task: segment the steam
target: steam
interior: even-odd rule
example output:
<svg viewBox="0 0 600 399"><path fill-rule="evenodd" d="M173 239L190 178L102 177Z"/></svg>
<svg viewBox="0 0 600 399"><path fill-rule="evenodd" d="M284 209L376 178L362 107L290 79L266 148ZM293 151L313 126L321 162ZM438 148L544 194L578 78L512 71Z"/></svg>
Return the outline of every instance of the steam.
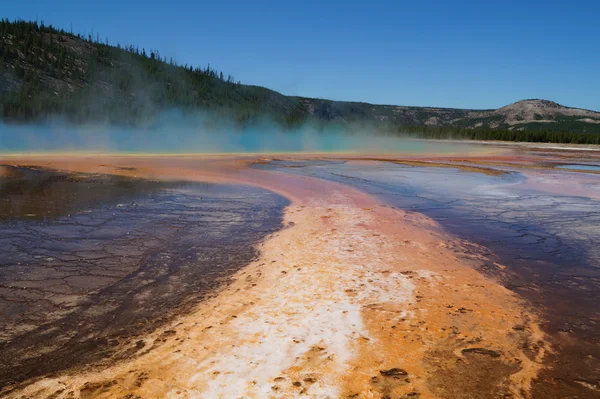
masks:
<svg viewBox="0 0 600 399"><path fill-rule="evenodd" d="M306 123L293 128L284 128L280 125L267 119L253 121L241 126L233 121L205 112L186 113L178 109L160 113L148 126L129 127L99 124L72 125L60 120L37 124L18 125L0 124L0 153L65 152L108 153L268 153L295 152L346 152L371 153L418 152L435 151L439 144L425 141L408 140L408 136L387 134L379 128L366 124Z"/></svg>
<svg viewBox="0 0 600 399"><path fill-rule="evenodd" d="M254 89L219 80L215 70L168 65L160 60L151 61L130 51L116 51L112 55L116 57L115 67L100 68L89 76L84 90L77 89L70 100L82 106L70 110L69 120L54 117L43 122L26 124L9 124L0 122L0 153L65 152L104 153L268 153L291 152L406 152L407 148L420 152L425 151L429 144L408 143L408 136L400 137L393 126L386 131L385 119L359 122L310 120L292 127L282 121L285 113L277 104L281 99L277 93L263 103L254 105L245 113L243 97L239 107L219 105L219 101L209 101L212 111L199 111L202 102L188 104L189 108L164 110L161 105L172 94L168 89L170 80L179 86L197 90L193 79L203 75L207 80L210 94L212 85L232 96L251 93ZM169 75L171 80L158 79L148 69L149 62ZM117 82L108 78L113 73L123 78L127 88L118 88ZM262 110L266 114L281 112L280 121L275 121L266 116L255 116ZM113 121L131 121L132 125L115 125ZM198 100L192 92L183 91L182 98L186 99L186 94ZM303 104L284 101L287 107ZM310 112L299 112L299 117L310 115ZM82 124L73 121L91 120L95 121ZM94 47L94 43L82 42L82 45ZM178 97L176 104L187 104ZM252 118L248 121L239 122L245 118ZM239 111L236 119L235 110Z"/></svg>

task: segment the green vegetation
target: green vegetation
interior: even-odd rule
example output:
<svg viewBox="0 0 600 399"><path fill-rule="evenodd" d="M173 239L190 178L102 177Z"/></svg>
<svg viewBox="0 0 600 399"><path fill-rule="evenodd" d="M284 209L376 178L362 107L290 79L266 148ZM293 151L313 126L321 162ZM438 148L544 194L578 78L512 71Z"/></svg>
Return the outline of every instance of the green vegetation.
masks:
<svg viewBox="0 0 600 399"><path fill-rule="evenodd" d="M43 23L2 19L0 23L0 120L11 123L39 122L58 117L71 124L100 123L143 126L152 124L159 112L175 109L185 112L210 111L211 117L228 119L243 125L259 120L273 121L283 129L295 127L309 122L324 129L355 124L373 132L400 133L429 138L445 138L574 143L600 143L600 124L586 123L575 117L568 117L548 123L524 123L514 126L507 124L502 115L493 114L493 110L476 111L457 109L421 107L402 107L286 96L263 87L244 85L214 68L183 65L162 56L155 50L140 49L130 45L110 45L97 34L84 37ZM537 121L546 117L535 115Z"/></svg>
<svg viewBox="0 0 600 399"><path fill-rule="evenodd" d="M1 20L0 25L0 118L11 121L38 121L57 115L75 123L94 121L131 124L143 123L165 108L176 108L185 110L208 109L224 113L239 120L245 120L264 115L271 117L285 116L285 120L293 121L297 113L296 102L267 89L242 85L209 66L203 68L177 64L172 60L166 60L156 51L141 49L131 46L111 46L90 35L86 38L34 22Z"/></svg>
<svg viewBox="0 0 600 399"><path fill-rule="evenodd" d="M432 139L456 139L489 141L487 140L508 141L533 142L546 142L576 144L600 144L600 134L573 132L569 132L550 130L505 130L485 129L477 128L473 129L467 128L441 127L400 127L397 132L412 135L410 136Z"/></svg>

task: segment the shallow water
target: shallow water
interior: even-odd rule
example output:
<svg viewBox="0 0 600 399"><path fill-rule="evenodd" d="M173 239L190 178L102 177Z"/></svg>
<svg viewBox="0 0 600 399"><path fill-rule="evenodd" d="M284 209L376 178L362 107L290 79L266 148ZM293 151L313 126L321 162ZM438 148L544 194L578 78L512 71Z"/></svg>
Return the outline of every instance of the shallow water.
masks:
<svg viewBox="0 0 600 399"><path fill-rule="evenodd" d="M425 214L440 223L445 230L459 237L488 248L491 260L508 266L508 273L502 273L490 262L479 266L484 270L500 277L506 286L528 300L531 305L541 311L546 320L544 329L552 335L557 354L548 358L554 368L546 372L534 387L534 397L545 398L579 397L584 398L597 397L595 392L586 386L586 381L598 381L600 376L600 312L597 305L600 301L600 214L600 202L586 197L552 194L535 190L527 186L525 177L516 170L500 176L491 176L448 168L406 166L389 162L355 163L339 161L293 161L275 161L270 164L256 166L326 179L350 185L377 196L392 206ZM549 174L562 172L544 171Z"/></svg>
<svg viewBox="0 0 600 399"><path fill-rule="evenodd" d="M595 171L600 171L600 166L594 165L585 165L571 164L569 165L559 165L555 166L556 168L561 169L574 170Z"/></svg>
<svg viewBox="0 0 600 399"><path fill-rule="evenodd" d="M25 168L11 171L0 186L0 251L0 378L0 385L104 359L128 347L140 349L130 339L153 329L199 301L214 288L225 282L228 276L255 258L254 243L281 227L282 209L289 203L284 198L265 190L247 186L188 183L163 183L103 175L68 174L51 171Z"/></svg>
<svg viewBox="0 0 600 399"><path fill-rule="evenodd" d="M7 219L26 219L47 221L88 209L108 204L117 204L122 200L127 200L133 197L142 197L161 190L177 186L177 184L140 179L135 179L112 175L72 173L67 173L34 167L24 167L0 166L0 220Z"/></svg>

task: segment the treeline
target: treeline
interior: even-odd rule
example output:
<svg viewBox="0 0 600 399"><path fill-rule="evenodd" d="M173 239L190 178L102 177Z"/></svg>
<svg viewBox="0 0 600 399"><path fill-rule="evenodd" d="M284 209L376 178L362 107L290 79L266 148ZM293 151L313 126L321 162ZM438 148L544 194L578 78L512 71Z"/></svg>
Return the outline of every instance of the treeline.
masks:
<svg viewBox="0 0 600 399"><path fill-rule="evenodd" d="M3 49L1 56L3 61L15 60L10 57L11 53L19 55L18 60L43 70L57 69L59 73L61 68L66 66L65 61L69 46L64 44L70 39L96 47L97 51L104 52L100 57L112 55L110 49L114 48L118 52L123 51L134 54L142 59L147 59L164 63L174 67L188 69L193 73L200 74L231 83L235 83L234 76L228 75L226 79L224 73L213 68L209 64L204 68L179 64L172 58L161 57L159 50L147 50L143 47L140 51L139 46L117 44L111 47L107 36L103 42L98 32L95 37L93 32L86 36L79 33L68 32L63 29L54 28L51 24L45 26L44 22L17 20L11 21L4 17L0 22L0 36L4 39L1 44ZM17 62L20 67L22 62Z"/></svg>
<svg viewBox="0 0 600 399"><path fill-rule="evenodd" d="M294 118L295 104L280 100L285 97L264 88L245 86L209 65L205 67L181 65L163 56L156 50L147 50L132 46L109 45L107 39L102 41L99 34L84 37L42 23L1 19L0 27L0 118L11 121L29 121L42 120L57 115L75 123L94 121L104 121L114 123L142 123L168 107L185 110L210 109L241 121L249 120L259 115L277 116L283 120Z"/></svg>
<svg viewBox="0 0 600 399"><path fill-rule="evenodd" d="M600 144L600 134L594 133L565 132L550 130L500 130L476 128L432 127L428 126L424 127L397 127L397 132L401 134L407 134L414 137L433 139L456 139L479 140L492 141L490 140L505 141L536 142L549 142L571 144Z"/></svg>

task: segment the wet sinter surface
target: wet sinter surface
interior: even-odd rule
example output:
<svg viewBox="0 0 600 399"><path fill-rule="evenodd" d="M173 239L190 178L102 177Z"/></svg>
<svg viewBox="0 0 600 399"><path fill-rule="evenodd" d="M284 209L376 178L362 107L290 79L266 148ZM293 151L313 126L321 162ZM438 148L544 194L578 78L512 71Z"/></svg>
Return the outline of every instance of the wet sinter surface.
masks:
<svg viewBox="0 0 600 399"><path fill-rule="evenodd" d="M381 399L388 398L528 398L531 380L537 376L547 345L539 329L538 318L525 307L519 297L472 267L482 259L463 259L473 251L439 229L438 225L427 216L391 208L372 196L343 184L298 175L249 169L245 166L256 159L228 160L191 156L181 157L86 159L43 159L43 164L87 172L116 162L149 176L249 183L280 193L293 201L283 214L286 227L259 244L260 256L233 276L233 282L170 322L146 334L133 345L125 346L134 353L125 359L98 367L82 367L17 386L10 386L0 392L9 398L147 398L288 398L292 397ZM40 164L34 159L19 164Z"/></svg>
<svg viewBox="0 0 600 399"><path fill-rule="evenodd" d="M196 303L256 256L255 243L280 228L283 208L289 201L266 190L247 186L192 183L162 183L146 180L104 175L69 174L41 169L4 167L0 179L0 330L0 386L110 358L128 356L127 347L139 352L144 343L133 338L154 329L177 313Z"/></svg>
<svg viewBox="0 0 600 399"><path fill-rule="evenodd" d="M503 269L490 262L486 271L499 276L506 286L525 298L546 319L544 327L554 347L554 353L547 356L548 369L534 383L533 396L537 398L592 398L600 396L600 312L597 305L600 301L600 214L600 202L586 197L552 194L534 190L527 186L523 175L515 171L499 176L492 176L446 168L404 166L388 162L300 161L274 161L267 165L255 165L259 168L273 169L331 180L348 184L383 199L392 206L425 214L440 223L444 229L464 239L484 246L490 250L491 259L509 268ZM564 182L575 179L578 175L554 171L543 171L549 174L564 174Z"/></svg>

